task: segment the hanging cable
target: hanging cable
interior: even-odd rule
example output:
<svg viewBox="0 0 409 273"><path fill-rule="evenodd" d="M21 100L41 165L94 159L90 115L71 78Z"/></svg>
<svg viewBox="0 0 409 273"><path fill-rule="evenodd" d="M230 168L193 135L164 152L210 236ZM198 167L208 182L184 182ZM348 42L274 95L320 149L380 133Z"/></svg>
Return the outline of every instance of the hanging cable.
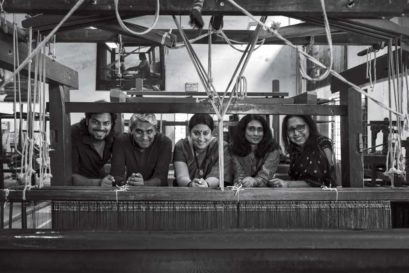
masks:
<svg viewBox="0 0 409 273"><path fill-rule="evenodd" d="M160 8L160 1L158 0L156 2L157 4L155 14L155 18L153 23L151 27L150 27L144 31L140 32L136 32L128 28L123 21L120 16L118 8L118 4L119 0L114 0L115 12L117 20L120 26L125 30L131 34L136 35L138 36L147 34L148 33L155 28L159 18Z"/></svg>

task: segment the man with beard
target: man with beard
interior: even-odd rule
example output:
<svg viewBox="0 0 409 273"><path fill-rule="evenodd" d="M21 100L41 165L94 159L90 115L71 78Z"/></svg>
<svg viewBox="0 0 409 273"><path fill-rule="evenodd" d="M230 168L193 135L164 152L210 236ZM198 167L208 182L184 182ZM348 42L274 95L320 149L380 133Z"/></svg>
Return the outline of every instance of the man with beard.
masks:
<svg viewBox="0 0 409 273"><path fill-rule="evenodd" d="M169 138L157 132L157 121L154 114L133 114L130 120L130 124L129 133L126 133L116 139L114 144L112 160L112 166L111 173L114 177L117 185L122 185L126 184L132 186L168 186L167 178L171 159L172 143Z"/></svg>
<svg viewBox="0 0 409 273"><path fill-rule="evenodd" d="M109 173L109 162L111 158L114 138L114 125L117 114L111 113L86 113L84 118L79 123L72 125L71 129L72 149L72 177L73 185L80 186L112 186L114 179Z"/></svg>

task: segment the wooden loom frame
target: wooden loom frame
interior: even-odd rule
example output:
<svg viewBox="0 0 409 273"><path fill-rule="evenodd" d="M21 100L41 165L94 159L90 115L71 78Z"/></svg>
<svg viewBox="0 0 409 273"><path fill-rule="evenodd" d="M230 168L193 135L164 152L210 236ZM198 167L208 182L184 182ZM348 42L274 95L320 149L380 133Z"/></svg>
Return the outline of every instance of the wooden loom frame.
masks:
<svg viewBox="0 0 409 273"><path fill-rule="evenodd" d="M220 272L271 272L271 268L289 272L353 272L358 269L362 272L389 272L389 266L394 266L394 272L406 272L409 267L407 256L409 249L409 234L408 230L375 232L367 231L320 231L302 230L296 231L272 230L266 231L190 232L186 234L175 232L101 232L97 233L79 232L48 232L41 234L31 231L0 231L0 264L3 269L17 268L23 272L40 272L64 269L68 272L83 269L101 272L101 268L95 266L103 261L102 266L117 268L122 265L124 272L138 271L153 272L163 268L170 272L183 272L178 263L184 265L191 263L196 270L206 268L212 263ZM235 113L286 114L301 113L324 115L342 115L342 128L343 186L339 193L339 200L378 200L405 201L409 199L409 192L405 189L356 189L362 186L362 172L356 168L359 157L356 149L361 126L356 117L360 116L360 95L344 87L341 91L341 106L327 106L283 104L274 105L244 104L232 109ZM54 168L53 185L68 185L71 179L70 171L69 119L66 115L71 112L100 111L124 112L147 111L160 113L159 109L152 111L152 103L140 104L119 103L101 104L73 103L69 101L68 87L78 88L77 80L69 83L59 79L50 85L50 112L53 147L60 156L53 158ZM406 1L395 1L393 7L383 0L375 6L372 0L360 0L359 4L354 1L329 1L328 14L344 16L347 12L353 16L384 15L400 15L408 9ZM283 190L267 189L262 193L256 189L241 193L241 198L275 200L334 200L335 192L325 192L318 189L289 189ZM243 1L251 12L258 14L302 15L306 10L316 16L322 14L317 2L296 0L291 10L283 1ZM47 197L54 200L71 200L75 198L114 200L112 192L91 188L63 190L57 186L50 189L27 191L26 200L35 200ZM40 11L62 13L72 5L69 1L37 1L28 4L21 1L5 1L5 7L21 12L36 12ZM140 15L153 13L155 1L140 0L136 1L122 1L122 10L134 4L133 12ZM162 12L188 14L191 1L183 0L166 0ZM168 189L175 192L174 198L220 198L224 198L229 193L217 191L201 195L194 192L186 193L185 189ZM97 11L104 13L110 12L108 0L91 2L79 13L88 14ZM220 7L221 1L208 1L203 14L221 13L238 15L224 6ZM155 193L144 195L134 190L120 195L124 199L154 199ZM22 190L11 191L7 198L4 190L0 197L2 201L22 201ZM190 103L180 102L162 110L168 112L186 111ZM210 106L200 104L196 112L212 112ZM24 260L18 264L11 263L13 257ZM70 257L77 262L65 261L60 257ZM167 193L159 194L155 197L163 200ZM255 112L253 106L260 106ZM119 250L122 255L116 255Z"/></svg>

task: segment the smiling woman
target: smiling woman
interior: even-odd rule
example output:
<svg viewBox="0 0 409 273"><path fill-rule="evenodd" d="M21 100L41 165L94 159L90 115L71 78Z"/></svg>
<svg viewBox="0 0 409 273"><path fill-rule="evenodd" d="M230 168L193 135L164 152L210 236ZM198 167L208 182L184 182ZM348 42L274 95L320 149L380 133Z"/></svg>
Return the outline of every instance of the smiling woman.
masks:
<svg viewBox="0 0 409 273"><path fill-rule="evenodd" d="M289 175L293 181L288 182L277 179L268 183L274 187L289 187L312 186L318 187L323 186L336 186L335 163L332 145L332 141L328 138L320 134L314 121L311 116L305 115L287 115L284 119L282 125L283 142L286 150L289 154L290 158L290 164Z"/></svg>
<svg viewBox="0 0 409 273"><path fill-rule="evenodd" d="M273 178L278 166L280 158L280 148L278 144L274 139L271 131L265 118L260 115L255 115L251 114L243 117L238 124L231 148L232 165L234 176L234 184L246 187L260 187L267 186L268 181Z"/></svg>
<svg viewBox="0 0 409 273"><path fill-rule="evenodd" d="M188 137L177 142L175 146L174 155L174 160L175 174L177 185L181 186L207 188L208 187L215 188L219 186L219 164L218 143L216 138L211 134L214 129L214 122L212 118L209 114L194 114L189 122L189 135ZM225 156L224 167L225 181L230 181L230 170L229 158Z"/></svg>

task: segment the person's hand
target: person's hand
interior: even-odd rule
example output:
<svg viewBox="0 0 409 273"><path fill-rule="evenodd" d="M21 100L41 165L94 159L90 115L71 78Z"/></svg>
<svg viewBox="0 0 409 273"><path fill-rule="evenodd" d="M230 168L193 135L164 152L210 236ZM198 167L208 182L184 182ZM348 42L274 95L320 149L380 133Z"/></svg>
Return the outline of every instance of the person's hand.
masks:
<svg viewBox="0 0 409 273"><path fill-rule="evenodd" d="M254 187L256 183L256 179L252 177L245 177L241 182L241 183L243 186L244 187Z"/></svg>
<svg viewBox="0 0 409 273"><path fill-rule="evenodd" d="M202 178L198 179L200 178L196 178L191 181L191 187L209 187L208 183Z"/></svg>
<svg viewBox="0 0 409 273"><path fill-rule="evenodd" d="M112 187L114 182L115 182L115 180L113 176L112 175L108 175L104 177L101 182L101 187Z"/></svg>
<svg viewBox="0 0 409 273"><path fill-rule="evenodd" d="M132 173L132 175L128 178L127 183L128 185L133 186L143 186L144 184L144 180L142 174L138 173Z"/></svg>
<svg viewBox="0 0 409 273"><path fill-rule="evenodd" d="M269 180L267 184L269 187L273 187L280 188L280 187L284 188L288 188L289 186L289 185L288 181L285 181L278 178L274 178L270 180Z"/></svg>

